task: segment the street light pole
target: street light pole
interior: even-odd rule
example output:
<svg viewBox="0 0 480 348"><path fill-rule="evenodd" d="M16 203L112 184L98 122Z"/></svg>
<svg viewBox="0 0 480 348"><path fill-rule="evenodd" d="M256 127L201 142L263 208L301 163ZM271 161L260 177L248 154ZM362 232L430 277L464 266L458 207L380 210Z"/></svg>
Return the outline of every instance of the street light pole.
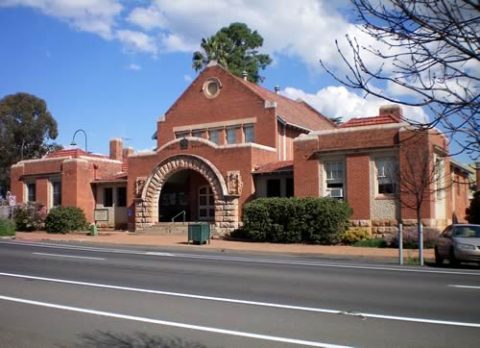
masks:
<svg viewBox="0 0 480 348"><path fill-rule="evenodd" d="M73 136L73 137L72 141L70 145L74 146L77 145L75 141L75 137L79 132L83 133L85 141L85 152L88 152L87 141L87 136L86 132L82 129L77 129L79 130L76 130Z"/></svg>

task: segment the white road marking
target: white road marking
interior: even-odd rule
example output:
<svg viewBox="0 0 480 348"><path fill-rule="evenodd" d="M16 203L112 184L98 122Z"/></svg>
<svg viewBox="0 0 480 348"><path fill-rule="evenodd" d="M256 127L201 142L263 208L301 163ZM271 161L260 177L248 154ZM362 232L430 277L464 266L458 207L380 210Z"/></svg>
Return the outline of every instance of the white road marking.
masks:
<svg viewBox="0 0 480 348"><path fill-rule="evenodd" d="M247 332L210 327L171 321L161 320L143 317L122 314L91 309L68 306L13 297L3 296L0 295L0 300L8 301L44 307L94 315L141 322L160 325L200 331L227 335L257 339L285 343L307 346L330 348L338 348L349 347L339 345L331 344L315 341L311 341L292 338L268 335Z"/></svg>
<svg viewBox="0 0 480 348"><path fill-rule="evenodd" d="M480 290L480 286L461 285L450 284L449 287L459 288L468 289L473 289Z"/></svg>
<svg viewBox="0 0 480 348"><path fill-rule="evenodd" d="M174 255L170 253L164 252L145 252L145 255L158 256L173 257Z"/></svg>
<svg viewBox="0 0 480 348"><path fill-rule="evenodd" d="M384 315L371 313L353 312L349 312L341 310L329 309L273 303L253 301L191 294L171 292L158 290L137 288L94 283L33 276L0 272L0 276L10 277L52 282L66 284L85 286L135 292L169 296L220 302L229 303L275 308L301 311L322 313L327 314L338 314L368 318L413 322L444 325L480 328L480 323L464 322L439 320L424 318L407 317L391 315Z"/></svg>
<svg viewBox="0 0 480 348"><path fill-rule="evenodd" d="M58 257L71 258L80 259L99 260L106 260L105 258L95 257L78 256L72 255L59 254L47 253L41 253L35 252L31 254L37 255L54 257Z"/></svg>
<svg viewBox="0 0 480 348"><path fill-rule="evenodd" d="M358 265L326 262L308 261L300 261L293 259L283 260L279 259L253 258L229 256L204 255L181 253L163 253L160 255L156 255L155 252L130 250L126 249L117 249L77 246L57 244L26 242L22 242L0 241L0 244L10 244L48 248L85 251L94 252L124 254L150 256L195 259L214 260L235 262L256 263L305 266L352 269L358 269L384 271L419 273L444 274L459 275L480 276L480 272L471 272L451 270L424 269L420 268L411 268L399 266L394 266Z"/></svg>

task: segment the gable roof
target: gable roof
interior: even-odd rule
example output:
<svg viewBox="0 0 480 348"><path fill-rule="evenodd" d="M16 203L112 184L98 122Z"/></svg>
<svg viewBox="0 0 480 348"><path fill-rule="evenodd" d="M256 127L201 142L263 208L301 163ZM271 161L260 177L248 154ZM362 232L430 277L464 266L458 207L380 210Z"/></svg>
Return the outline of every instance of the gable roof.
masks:
<svg viewBox="0 0 480 348"><path fill-rule="evenodd" d="M254 170L253 174L262 174L273 173L288 172L292 172L293 170L293 160L288 160L286 161L282 161L272 162L262 165L258 167Z"/></svg>
<svg viewBox="0 0 480 348"><path fill-rule="evenodd" d="M289 98L271 91L256 84L243 79L228 72L230 74L238 81L239 81L250 90L254 92L258 96L265 101L272 101L276 103L276 113L283 121L289 125L308 129L309 130L317 130L324 129L326 125L327 127L336 128L335 123L312 107L312 106L302 100L295 101Z"/></svg>

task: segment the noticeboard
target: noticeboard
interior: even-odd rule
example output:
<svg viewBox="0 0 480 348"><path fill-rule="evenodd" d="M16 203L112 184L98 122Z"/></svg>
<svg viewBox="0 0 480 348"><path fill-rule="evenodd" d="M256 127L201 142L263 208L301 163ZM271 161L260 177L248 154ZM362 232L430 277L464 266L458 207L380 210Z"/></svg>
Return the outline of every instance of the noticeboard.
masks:
<svg viewBox="0 0 480 348"><path fill-rule="evenodd" d="M108 221L109 219L109 213L108 209L95 209L94 212L94 217L95 221Z"/></svg>

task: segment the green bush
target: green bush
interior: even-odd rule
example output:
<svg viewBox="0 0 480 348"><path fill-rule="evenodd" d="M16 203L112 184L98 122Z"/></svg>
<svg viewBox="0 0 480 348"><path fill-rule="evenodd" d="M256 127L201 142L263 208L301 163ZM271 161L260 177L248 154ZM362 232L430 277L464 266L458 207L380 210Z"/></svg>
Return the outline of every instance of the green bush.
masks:
<svg viewBox="0 0 480 348"><path fill-rule="evenodd" d="M357 247L364 247L381 248L385 248L388 246L386 241L384 239L380 238L371 238L373 239L369 239L359 240L352 244L352 246Z"/></svg>
<svg viewBox="0 0 480 348"><path fill-rule="evenodd" d="M468 207L467 209L467 219L469 223L474 224L480 224L480 191L478 191L474 193L473 198L470 203L469 209Z"/></svg>
<svg viewBox="0 0 480 348"><path fill-rule="evenodd" d="M344 202L329 198L259 198L245 205L243 219L243 228L246 238L253 241L262 241L278 243L287 243L304 242L322 244L334 244L339 242L348 224L348 219L351 213L350 207Z"/></svg>
<svg viewBox="0 0 480 348"><path fill-rule="evenodd" d="M15 234L16 229L15 222L11 220L7 219L0 218L0 236L14 236Z"/></svg>
<svg viewBox="0 0 480 348"><path fill-rule="evenodd" d="M345 231L341 236L341 241L342 243L350 245L356 243L360 241L368 240L372 238L369 229L362 227L351 227Z"/></svg>
<svg viewBox="0 0 480 348"><path fill-rule="evenodd" d="M16 227L17 231L24 231L29 232L42 229L44 226L45 219L46 217L46 213L43 205L35 203L26 203L28 204L18 205L14 208L13 217Z"/></svg>
<svg viewBox="0 0 480 348"><path fill-rule="evenodd" d="M45 228L48 233L67 233L71 231L87 229L88 225L84 213L80 208L74 207L57 207L52 209L51 209L45 221Z"/></svg>

